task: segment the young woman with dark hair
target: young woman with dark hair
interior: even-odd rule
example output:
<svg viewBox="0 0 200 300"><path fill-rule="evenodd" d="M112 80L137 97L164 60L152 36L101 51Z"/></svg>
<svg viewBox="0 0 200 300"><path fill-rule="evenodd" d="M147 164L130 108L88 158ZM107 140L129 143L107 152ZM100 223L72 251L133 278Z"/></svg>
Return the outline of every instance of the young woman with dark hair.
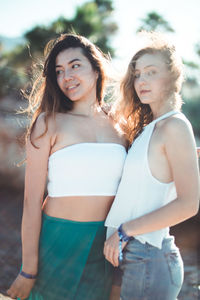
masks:
<svg viewBox="0 0 200 300"><path fill-rule="evenodd" d="M103 255L103 247L105 239L105 231L104 222L113 200L120 180L126 154L126 141L120 132L115 129L113 122L103 110L103 98L106 76L105 67L106 59L97 47L84 37L72 34L66 34L48 44L42 79L36 81L29 99L30 105L28 110L33 113L31 124L27 136L27 153L25 183L24 205L22 223L22 268L16 279L8 290L8 294L13 298L35 300L73 299L108 300L112 281L112 268ZM43 200L47 177L48 181L47 190L49 195Z"/></svg>

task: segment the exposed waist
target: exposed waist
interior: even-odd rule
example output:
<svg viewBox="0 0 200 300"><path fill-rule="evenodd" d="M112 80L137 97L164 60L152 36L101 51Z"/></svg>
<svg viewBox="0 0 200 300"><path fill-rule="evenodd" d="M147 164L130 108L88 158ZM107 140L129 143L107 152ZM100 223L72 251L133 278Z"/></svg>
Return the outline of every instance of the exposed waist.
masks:
<svg viewBox="0 0 200 300"><path fill-rule="evenodd" d="M103 221L106 217L114 199L114 196L98 196L81 196L51 197L47 197L44 204L44 209L43 207L45 213L51 216L77 221Z"/></svg>
<svg viewBox="0 0 200 300"><path fill-rule="evenodd" d="M72 224L74 227L75 229L75 227L92 226L96 225L103 226L105 229L106 231L106 227L104 225L104 221L87 221L83 222L71 220L67 219L59 218L47 215L47 214L43 212L42 215L43 220L47 220L52 221L58 223Z"/></svg>

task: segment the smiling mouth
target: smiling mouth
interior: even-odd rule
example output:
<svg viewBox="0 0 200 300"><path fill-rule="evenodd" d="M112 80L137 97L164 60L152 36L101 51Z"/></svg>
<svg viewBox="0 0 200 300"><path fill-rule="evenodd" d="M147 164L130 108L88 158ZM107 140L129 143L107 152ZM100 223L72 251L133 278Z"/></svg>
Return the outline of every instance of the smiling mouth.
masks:
<svg viewBox="0 0 200 300"><path fill-rule="evenodd" d="M67 92L68 91L71 91L78 87L80 85L78 84L74 85L73 85L66 87Z"/></svg>

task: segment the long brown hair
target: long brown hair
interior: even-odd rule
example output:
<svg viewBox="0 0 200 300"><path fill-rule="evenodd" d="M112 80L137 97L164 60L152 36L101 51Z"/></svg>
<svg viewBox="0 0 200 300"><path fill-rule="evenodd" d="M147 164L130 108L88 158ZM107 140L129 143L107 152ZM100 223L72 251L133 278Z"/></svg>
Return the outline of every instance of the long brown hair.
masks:
<svg viewBox="0 0 200 300"><path fill-rule="evenodd" d="M142 32L148 39L148 45L137 52L132 58L128 66L127 72L120 82L120 93L118 98L115 104L114 104L112 113L114 116L115 120L119 123L126 134L128 139L131 143L142 131L145 125L149 124L153 119L153 115L149 104L143 104L138 97L134 87L135 73L135 69L136 63L139 58L145 54L156 54L158 53L162 55L164 59L168 69L170 73L171 80L170 87L170 92L176 94L175 101L173 104L174 108L180 109L182 102L179 94L183 80L183 69L181 59L176 55L175 47L168 42L160 33L152 32Z"/></svg>
<svg viewBox="0 0 200 300"><path fill-rule="evenodd" d="M29 98L28 96L29 106L25 111L31 116L31 122L27 132L27 136L30 136L31 143L35 146L31 139L31 135L38 117L43 111L45 113L44 117L46 129L41 136L45 135L48 129L48 120L49 116L54 116L58 112L66 112L72 110L73 106L73 102L67 97L64 94L58 86L57 81L55 67L55 63L57 55L64 50L70 48L81 48L83 55L89 60L94 71L98 72L98 77L96 85L96 95L98 103L102 106L103 102L103 95L106 78L106 75L104 66L107 58L98 47L97 47L86 38L82 36L74 34L62 34L59 38L50 40L46 46L44 52L45 60L42 73L37 78L34 83Z"/></svg>

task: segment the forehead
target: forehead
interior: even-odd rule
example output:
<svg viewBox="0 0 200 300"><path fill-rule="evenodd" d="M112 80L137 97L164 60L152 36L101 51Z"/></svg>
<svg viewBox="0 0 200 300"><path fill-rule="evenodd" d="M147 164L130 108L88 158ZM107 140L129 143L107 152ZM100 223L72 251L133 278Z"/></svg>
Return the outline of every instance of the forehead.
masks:
<svg viewBox="0 0 200 300"><path fill-rule="evenodd" d="M145 68L149 66L154 66L160 68L165 68L166 70L166 65L165 60L162 54L158 53L153 53L151 54L145 54L140 57L136 62L135 68L137 69L141 69Z"/></svg>
<svg viewBox="0 0 200 300"><path fill-rule="evenodd" d="M78 48L69 48L62 51L57 55L56 60L56 64L64 63L68 63L73 60L76 59L78 59L82 61L88 61L88 60L84 55L81 48L80 47Z"/></svg>

